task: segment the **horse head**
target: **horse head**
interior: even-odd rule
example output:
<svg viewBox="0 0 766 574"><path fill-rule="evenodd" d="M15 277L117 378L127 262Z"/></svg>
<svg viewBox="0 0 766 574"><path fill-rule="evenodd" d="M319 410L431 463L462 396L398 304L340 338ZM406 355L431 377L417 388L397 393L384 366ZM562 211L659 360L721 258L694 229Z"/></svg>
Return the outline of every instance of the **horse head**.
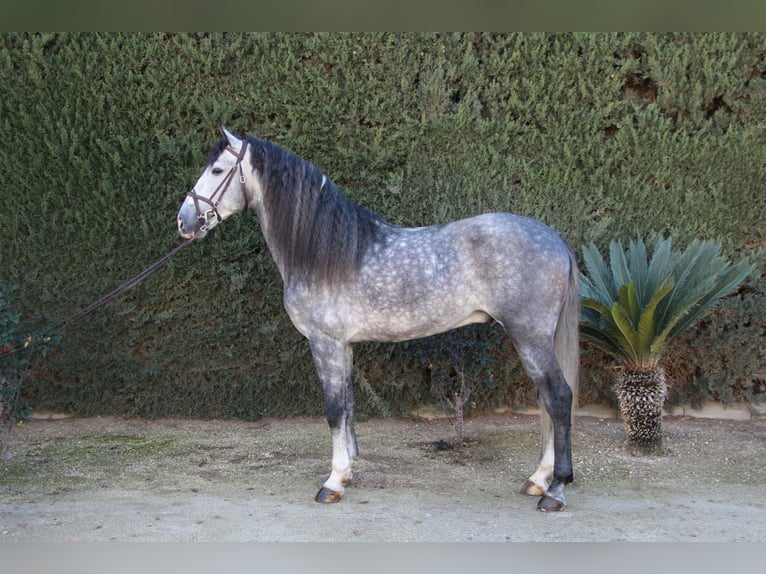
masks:
<svg viewBox="0 0 766 574"><path fill-rule="evenodd" d="M248 150L248 140L237 137L225 128L221 127L224 138L212 149L205 169L185 199L178 213L177 222L179 232L183 238L200 238L205 236L207 232L220 222L234 213L248 209L249 200L245 182L245 171L242 164ZM239 187L239 193L229 193L231 187Z"/></svg>

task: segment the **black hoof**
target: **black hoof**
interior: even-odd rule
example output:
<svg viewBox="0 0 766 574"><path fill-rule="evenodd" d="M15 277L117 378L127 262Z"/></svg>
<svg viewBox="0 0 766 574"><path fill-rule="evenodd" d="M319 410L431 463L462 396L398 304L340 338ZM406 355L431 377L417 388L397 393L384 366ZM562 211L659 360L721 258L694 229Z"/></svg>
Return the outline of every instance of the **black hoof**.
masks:
<svg viewBox="0 0 766 574"><path fill-rule="evenodd" d="M319 491L315 497L315 501L321 503L336 503L340 501L343 497L343 493L337 492L329 489L323 486Z"/></svg>
<svg viewBox="0 0 766 574"><path fill-rule="evenodd" d="M546 495L542 496L538 502L537 507L541 512L552 512L561 511L565 510L565 502L562 500L558 500L550 496Z"/></svg>

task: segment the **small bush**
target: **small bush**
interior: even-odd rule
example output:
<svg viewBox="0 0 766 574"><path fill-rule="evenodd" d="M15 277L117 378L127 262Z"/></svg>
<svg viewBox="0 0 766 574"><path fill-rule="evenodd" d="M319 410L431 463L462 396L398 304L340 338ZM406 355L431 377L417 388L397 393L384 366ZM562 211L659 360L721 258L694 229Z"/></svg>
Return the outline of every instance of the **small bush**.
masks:
<svg viewBox="0 0 766 574"><path fill-rule="evenodd" d="M481 329L476 326L464 327L423 339L417 342L416 351L421 363L428 373L433 394L445 408L448 415L455 415L452 421L456 434L456 446L461 446L464 442L463 416L469 413L481 395L487 395L494 388L498 365L495 350L499 345L499 340L504 337L501 329L496 325L489 329Z"/></svg>
<svg viewBox="0 0 766 574"><path fill-rule="evenodd" d="M43 354L50 343L57 342L58 337L25 335L15 301L18 286L8 286L0 281L0 452L4 449L3 433L7 432L13 424L21 424L31 413L30 405L21 397L22 384L30 373L31 357L35 354Z"/></svg>
<svg viewBox="0 0 766 574"><path fill-rule="evenodd" d="M0 425L4 429L28 415L29 408L20 398L21 382L29 362L26 356L24 345L29 346L30 340L20 343L18 339L19 331L20 317L13 304L13 295L17 288L13 287L6 287L0 284L0 353L7 355L0 359Z"/></svg>

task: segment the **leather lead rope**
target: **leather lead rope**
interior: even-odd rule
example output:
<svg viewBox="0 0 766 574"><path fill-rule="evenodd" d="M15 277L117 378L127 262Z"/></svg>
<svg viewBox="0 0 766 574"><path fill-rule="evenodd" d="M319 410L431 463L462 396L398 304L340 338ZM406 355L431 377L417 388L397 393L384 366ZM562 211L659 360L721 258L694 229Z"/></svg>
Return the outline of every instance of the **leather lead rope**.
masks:
<svg viewBox="0 0 766 574"><path fill-rule="evenodd" d="M110 292L104 295L92 303L84 307L77 312L63 319L37 334L29 337L23 342L10 349L0 350L0 359L10 356L34 344L36 340L49 336L79 320L101 307L114 300L143 281L192 242L195 238L190 238L181 243L165 255L132 278L126 281Z"/></svg>

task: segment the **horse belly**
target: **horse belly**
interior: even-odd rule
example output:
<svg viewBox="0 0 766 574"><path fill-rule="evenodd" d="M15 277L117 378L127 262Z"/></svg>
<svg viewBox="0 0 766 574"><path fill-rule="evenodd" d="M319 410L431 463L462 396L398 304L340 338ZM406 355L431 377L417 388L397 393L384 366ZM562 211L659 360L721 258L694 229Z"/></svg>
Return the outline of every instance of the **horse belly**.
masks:
<svg viewBox="0 0 766 574"><path fill-rule="evenodd" d="M371 341L382 342L394 342L403 341L425 337L444 332L465 325L473 323L482 323L492 320L488 314L480 310L473 310L469 311L443 308L435 309L423 307L411 309L391 309L386 312L374 312L368 313L353 326L353 333L350 338L351 342Z"/></svg>

